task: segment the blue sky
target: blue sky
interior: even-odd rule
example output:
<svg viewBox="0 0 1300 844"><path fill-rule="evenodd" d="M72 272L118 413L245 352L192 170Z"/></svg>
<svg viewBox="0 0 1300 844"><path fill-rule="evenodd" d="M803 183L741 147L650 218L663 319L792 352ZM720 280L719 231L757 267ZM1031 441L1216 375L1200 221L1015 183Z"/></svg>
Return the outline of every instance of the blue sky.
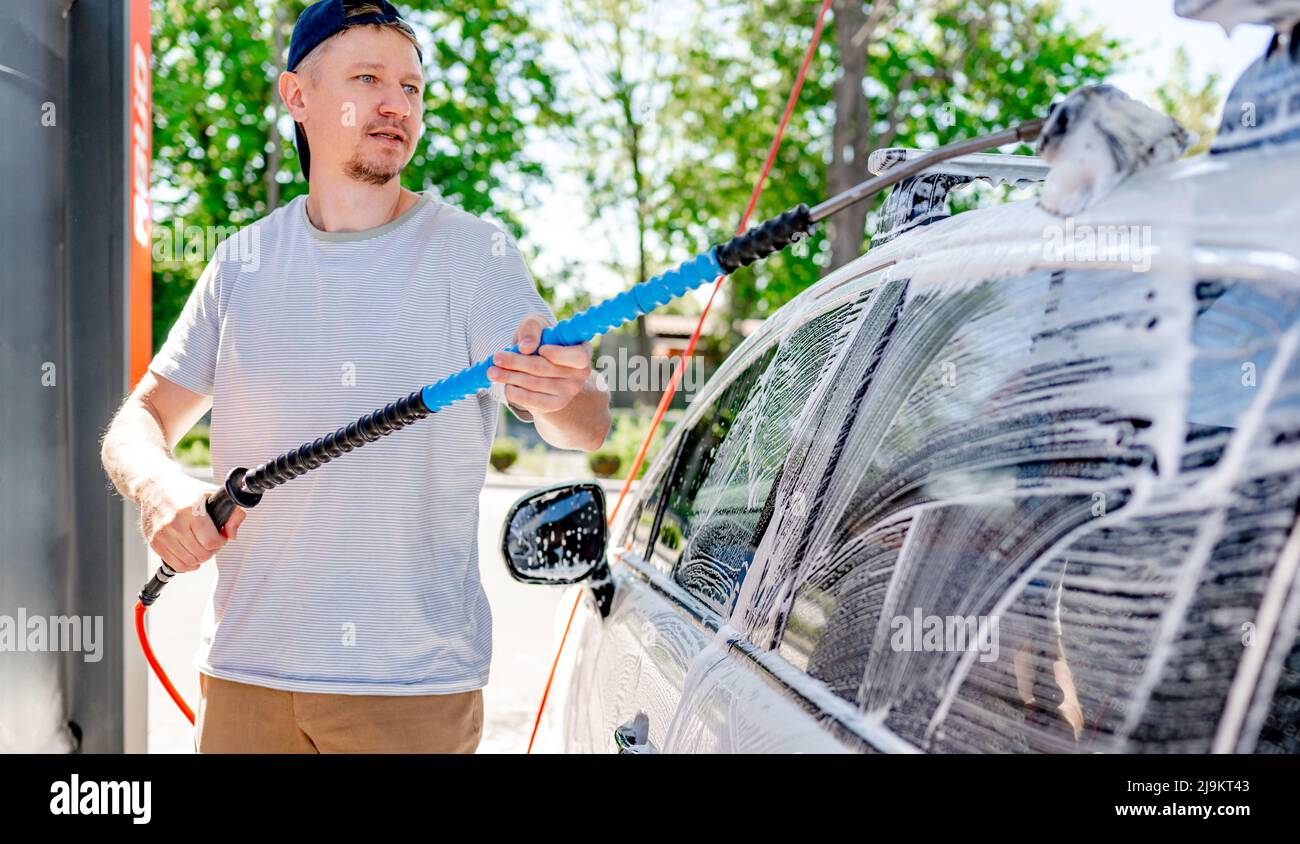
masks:
<svg viewBox="0 0 1300 844"><path fill-rule="evenodd" d="M1241 26L1229 38L1217 24L1181 19L1173 13L1174 0L1063 0L1064 11L1073 19L1090 20L1134 48L1135 57L1108 81L1149 103L1151 93L1165 76L1175 50L1180 44L1187 48L1194 73L1201 78L1215 72L1221 77L1220 96L1226 95L1229 84L1261 53L1272 33L1265 27ZM626 254L632 243L625 238L630 227L596 223L574 223L587 220L581 184L576 177L555 172L553 185L537 191L540 202L522 214L527 242L542 249L532 262L534 274L552 274L566 261L581 265L580 282L598 299L607 297L626 287L627 282L604 265L616 249ZM563 162L563 151L548 144L541 154L558 171ZM808 197L809 205L822 198ZM809 0L810 15L816 5ZM705 294L697 296L702 307Z"/></svg>

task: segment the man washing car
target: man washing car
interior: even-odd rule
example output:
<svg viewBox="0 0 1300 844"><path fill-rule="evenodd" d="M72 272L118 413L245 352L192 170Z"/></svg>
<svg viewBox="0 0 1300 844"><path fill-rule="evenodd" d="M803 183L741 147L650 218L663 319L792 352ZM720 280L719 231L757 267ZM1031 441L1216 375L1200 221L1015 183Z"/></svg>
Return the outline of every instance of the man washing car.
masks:
<svg viewBox="0 0 1300 844"><path fill-rule="evenodd" d="M479 498L501 399L557 448L595 450L609 433L608 397L590 367L591 346L538 346L542 328L555 322L512 242L498 228L430 195L402 189L398 177L421 139L424 85L418 42L391 4L322 0L304 10L295 27L279 91L297 126L297 147L310 190L239 233L260 250L256 262L235 261L219 246L149 371L113 420L103 442L103 464L119 491L140 505L144 538L177 571L192 571L220 550L217 583L204 617L197 661L203 695L195 724L200 752L473 752L482 734L482 695L491 658L491 614L478 574L476 541ZM210 406L213 477L275 455L431 381L444 377L517 342L522 354L499 352L489 373L494 392L461 402L269 495L250 519L239 509L219 535L202 507L217 487L187 477L169 452Z"/></svg>

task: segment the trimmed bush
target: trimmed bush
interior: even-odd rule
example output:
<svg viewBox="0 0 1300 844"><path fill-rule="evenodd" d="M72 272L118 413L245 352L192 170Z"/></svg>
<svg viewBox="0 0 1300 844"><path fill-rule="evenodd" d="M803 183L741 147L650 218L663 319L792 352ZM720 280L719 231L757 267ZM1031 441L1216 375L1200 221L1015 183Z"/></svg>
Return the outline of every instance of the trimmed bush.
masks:
<svg viewBox="0 0 1300 844"><path fill-rule="evenodd" d="M618 453L608 448L603 448L588 455L588 462L591 469L598 477L606 478L613 477L619 470L622 460Z"/></svg>
<svg viewBox="0 0 1300 844"><path fill-rule="evenodd" d="M518 445L513 439L506 437L496 439L493 443L490 455L490 463L498 472L504 472L515 463L519 455Z"/></svg>

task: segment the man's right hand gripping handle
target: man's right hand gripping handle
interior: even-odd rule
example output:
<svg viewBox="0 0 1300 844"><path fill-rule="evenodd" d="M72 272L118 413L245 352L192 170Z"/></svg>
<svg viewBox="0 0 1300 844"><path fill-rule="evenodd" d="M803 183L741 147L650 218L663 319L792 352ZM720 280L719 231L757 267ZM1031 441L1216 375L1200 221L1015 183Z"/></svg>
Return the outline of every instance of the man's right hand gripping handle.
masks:
<svg viewBox="0 0 1300 844"><path fill-rule="evenodd" d="M246 470L242 467L233 469L227 477L226 482L220 490L208 498L205 504L206 511L217 531L221 531L238 507L231 493L232 484L239 485ZM147 607L153 604L166 584L179 573L164 561L155 574L141 590L138 597L141 603Z"/></svg>

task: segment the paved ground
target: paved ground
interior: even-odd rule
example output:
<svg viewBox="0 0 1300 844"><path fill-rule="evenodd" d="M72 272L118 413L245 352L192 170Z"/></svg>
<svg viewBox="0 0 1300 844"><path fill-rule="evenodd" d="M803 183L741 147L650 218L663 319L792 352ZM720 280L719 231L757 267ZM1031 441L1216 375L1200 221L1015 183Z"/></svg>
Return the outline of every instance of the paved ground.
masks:
<svg viewBox="0 0 1300 844"><path fill-rule="evenodd" d="M485 730L479 753L524 753L552 658L555 609L567 588L519 584L509 577L499 551L500 528L510 505L532 487L556 482L552 480L505 479L492 473L481 497L479 541L480 573L493 610L494 636L491 678L485 690ZM150 638L161 662L191 707L196 705L199 697L197 673L189 666L197 645L199 620L215 577L215 567L206 564L199 571L181 576L170 584L163 598L149 611ZM193 729L150 673L149 708L149 750L156 753L193 753ZM150 571L157 568L158 558L152 558Z"/></svg>

